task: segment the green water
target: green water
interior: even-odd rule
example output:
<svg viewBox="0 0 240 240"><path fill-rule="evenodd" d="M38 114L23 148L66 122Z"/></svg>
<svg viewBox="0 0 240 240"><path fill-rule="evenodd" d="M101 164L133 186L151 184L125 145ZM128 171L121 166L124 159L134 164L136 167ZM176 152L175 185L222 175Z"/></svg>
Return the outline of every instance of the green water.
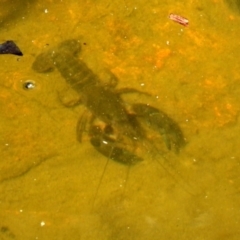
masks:
<svg viewBox="0 0 240 240"><path fill-rule="evenodd" d="M110 239L119 240L174 239L188 240L239 239L240 173L239 164L240 124L238 116L240 95L239 84L239 46L240 16L236 2L204 1L165 2L156 0L150 1L112 1L106 0L90 1L43 1L25 1L24 8L17 0L15 5L9 1L1 1L1 41L14 40L23 52L25 56L1 55L0 108L0 240L57 239ZM129 87L152 94L151 98L136 94L124 96L126 104L145 102L164 111L179 124L187 140L187 144L178 155L168 151L163 156L145 152L143 162L129 168L112 161L108 161L90 145L87 132L84 136L81 144L76 140L76 123L86 110L84 106L66 107L69 102L74 102L79 96L66 83L57 70L47 74L35 73L31 67L37 55L50 47L54 46L67 39L78 39L85 43L80 58L103 80L111 71L119 80L117 89ZM189 26L185 27L168 19L170 12L186 17L189 21ZM27 90L22 87L26 81L33 81L36 88Z"/></svg>

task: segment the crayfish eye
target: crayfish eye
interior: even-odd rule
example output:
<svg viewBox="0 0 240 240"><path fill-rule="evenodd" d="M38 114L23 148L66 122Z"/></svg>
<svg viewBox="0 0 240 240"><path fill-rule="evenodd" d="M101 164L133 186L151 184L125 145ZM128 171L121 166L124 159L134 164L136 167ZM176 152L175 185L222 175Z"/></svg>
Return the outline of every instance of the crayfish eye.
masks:
<svg viewBox="0 0 240 240"><path fill-rule="evenodd" d="M110 125L106 125L104 129L104 133L107 134L113 134L114 131L112 126Z"/></svg>

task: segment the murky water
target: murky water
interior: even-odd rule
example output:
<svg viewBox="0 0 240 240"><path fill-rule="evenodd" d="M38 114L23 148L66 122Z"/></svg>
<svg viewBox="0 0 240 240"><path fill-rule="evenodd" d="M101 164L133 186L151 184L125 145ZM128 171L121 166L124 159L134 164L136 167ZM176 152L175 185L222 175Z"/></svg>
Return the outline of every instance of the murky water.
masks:
<svg viewBox="0 0 240 240"><path fill-rule="evenodd" d="M239 37L240 17L236 2L210 1L184 1L183 3L157 1L112 1L106 0L90 1L44 1L26 2L25 9L16 2L16 7L6 1L2 1L2 26L1 30L2 41L14 40L25 55L21 58L11 55L1 55L0 109L1 113L0 124L0 239L8 240L13 239L132 239L239 239L240 174L239 159L240 155L238 134L240 130L239 113L240 90L238 86L240 77L238 56L240 52ZM137 94L128 94L123 98L128 104L144 101L164 111L178 123L187 139L187 144L178 155L172 152L167 152L162 156L145 153L143 162L129 168L107 159L96 151L89 143L88 135L84 133L82 144L76 140L76 123L85 111L85 106L65 107L79 97L66 83L57 70L47 74L40 74L33 71L31 67L37 55L46 49L70 38L85 42L80 58L102 79L108 71L115 74L119 80L117 88L129 87L150 93L153 98L146 98ZM189 21L189 27L184 27L168 19L170 12L185 16ZM33 89L27 89L23 87L27 80L35 84ZM107 167L101 180L106 162Z"/></svg>

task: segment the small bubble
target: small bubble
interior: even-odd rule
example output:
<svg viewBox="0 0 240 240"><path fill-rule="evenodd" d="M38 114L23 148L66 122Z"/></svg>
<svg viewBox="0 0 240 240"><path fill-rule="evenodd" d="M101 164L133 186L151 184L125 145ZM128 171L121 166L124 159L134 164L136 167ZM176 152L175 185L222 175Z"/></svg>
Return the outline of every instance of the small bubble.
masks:
<svg viewBox="0 0 240 240"><path fill-rule="evenodd" d="M43 221L41 221L40 224L41 227L45 226L45 222Z"/></svg>
<svg viewBox="0 0 240 240"><path fill-rule="evenodd" d="M34 89L36 86L34 81L29 80L23 83L23 88L27 90L32 89Z"/></svg>

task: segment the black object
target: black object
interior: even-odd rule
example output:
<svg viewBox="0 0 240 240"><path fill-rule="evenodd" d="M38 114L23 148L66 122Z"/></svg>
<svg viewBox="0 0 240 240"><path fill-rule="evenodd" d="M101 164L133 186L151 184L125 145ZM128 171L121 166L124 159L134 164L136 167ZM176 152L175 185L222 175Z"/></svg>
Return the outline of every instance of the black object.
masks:
<svg viewBox="0 0 240 240"><path fill-rule="evenodd" d="M20 56L23 56L23 54L19 48L12 40L9 40L1 44L0 45L0 54L12 54Z"/></svg>

